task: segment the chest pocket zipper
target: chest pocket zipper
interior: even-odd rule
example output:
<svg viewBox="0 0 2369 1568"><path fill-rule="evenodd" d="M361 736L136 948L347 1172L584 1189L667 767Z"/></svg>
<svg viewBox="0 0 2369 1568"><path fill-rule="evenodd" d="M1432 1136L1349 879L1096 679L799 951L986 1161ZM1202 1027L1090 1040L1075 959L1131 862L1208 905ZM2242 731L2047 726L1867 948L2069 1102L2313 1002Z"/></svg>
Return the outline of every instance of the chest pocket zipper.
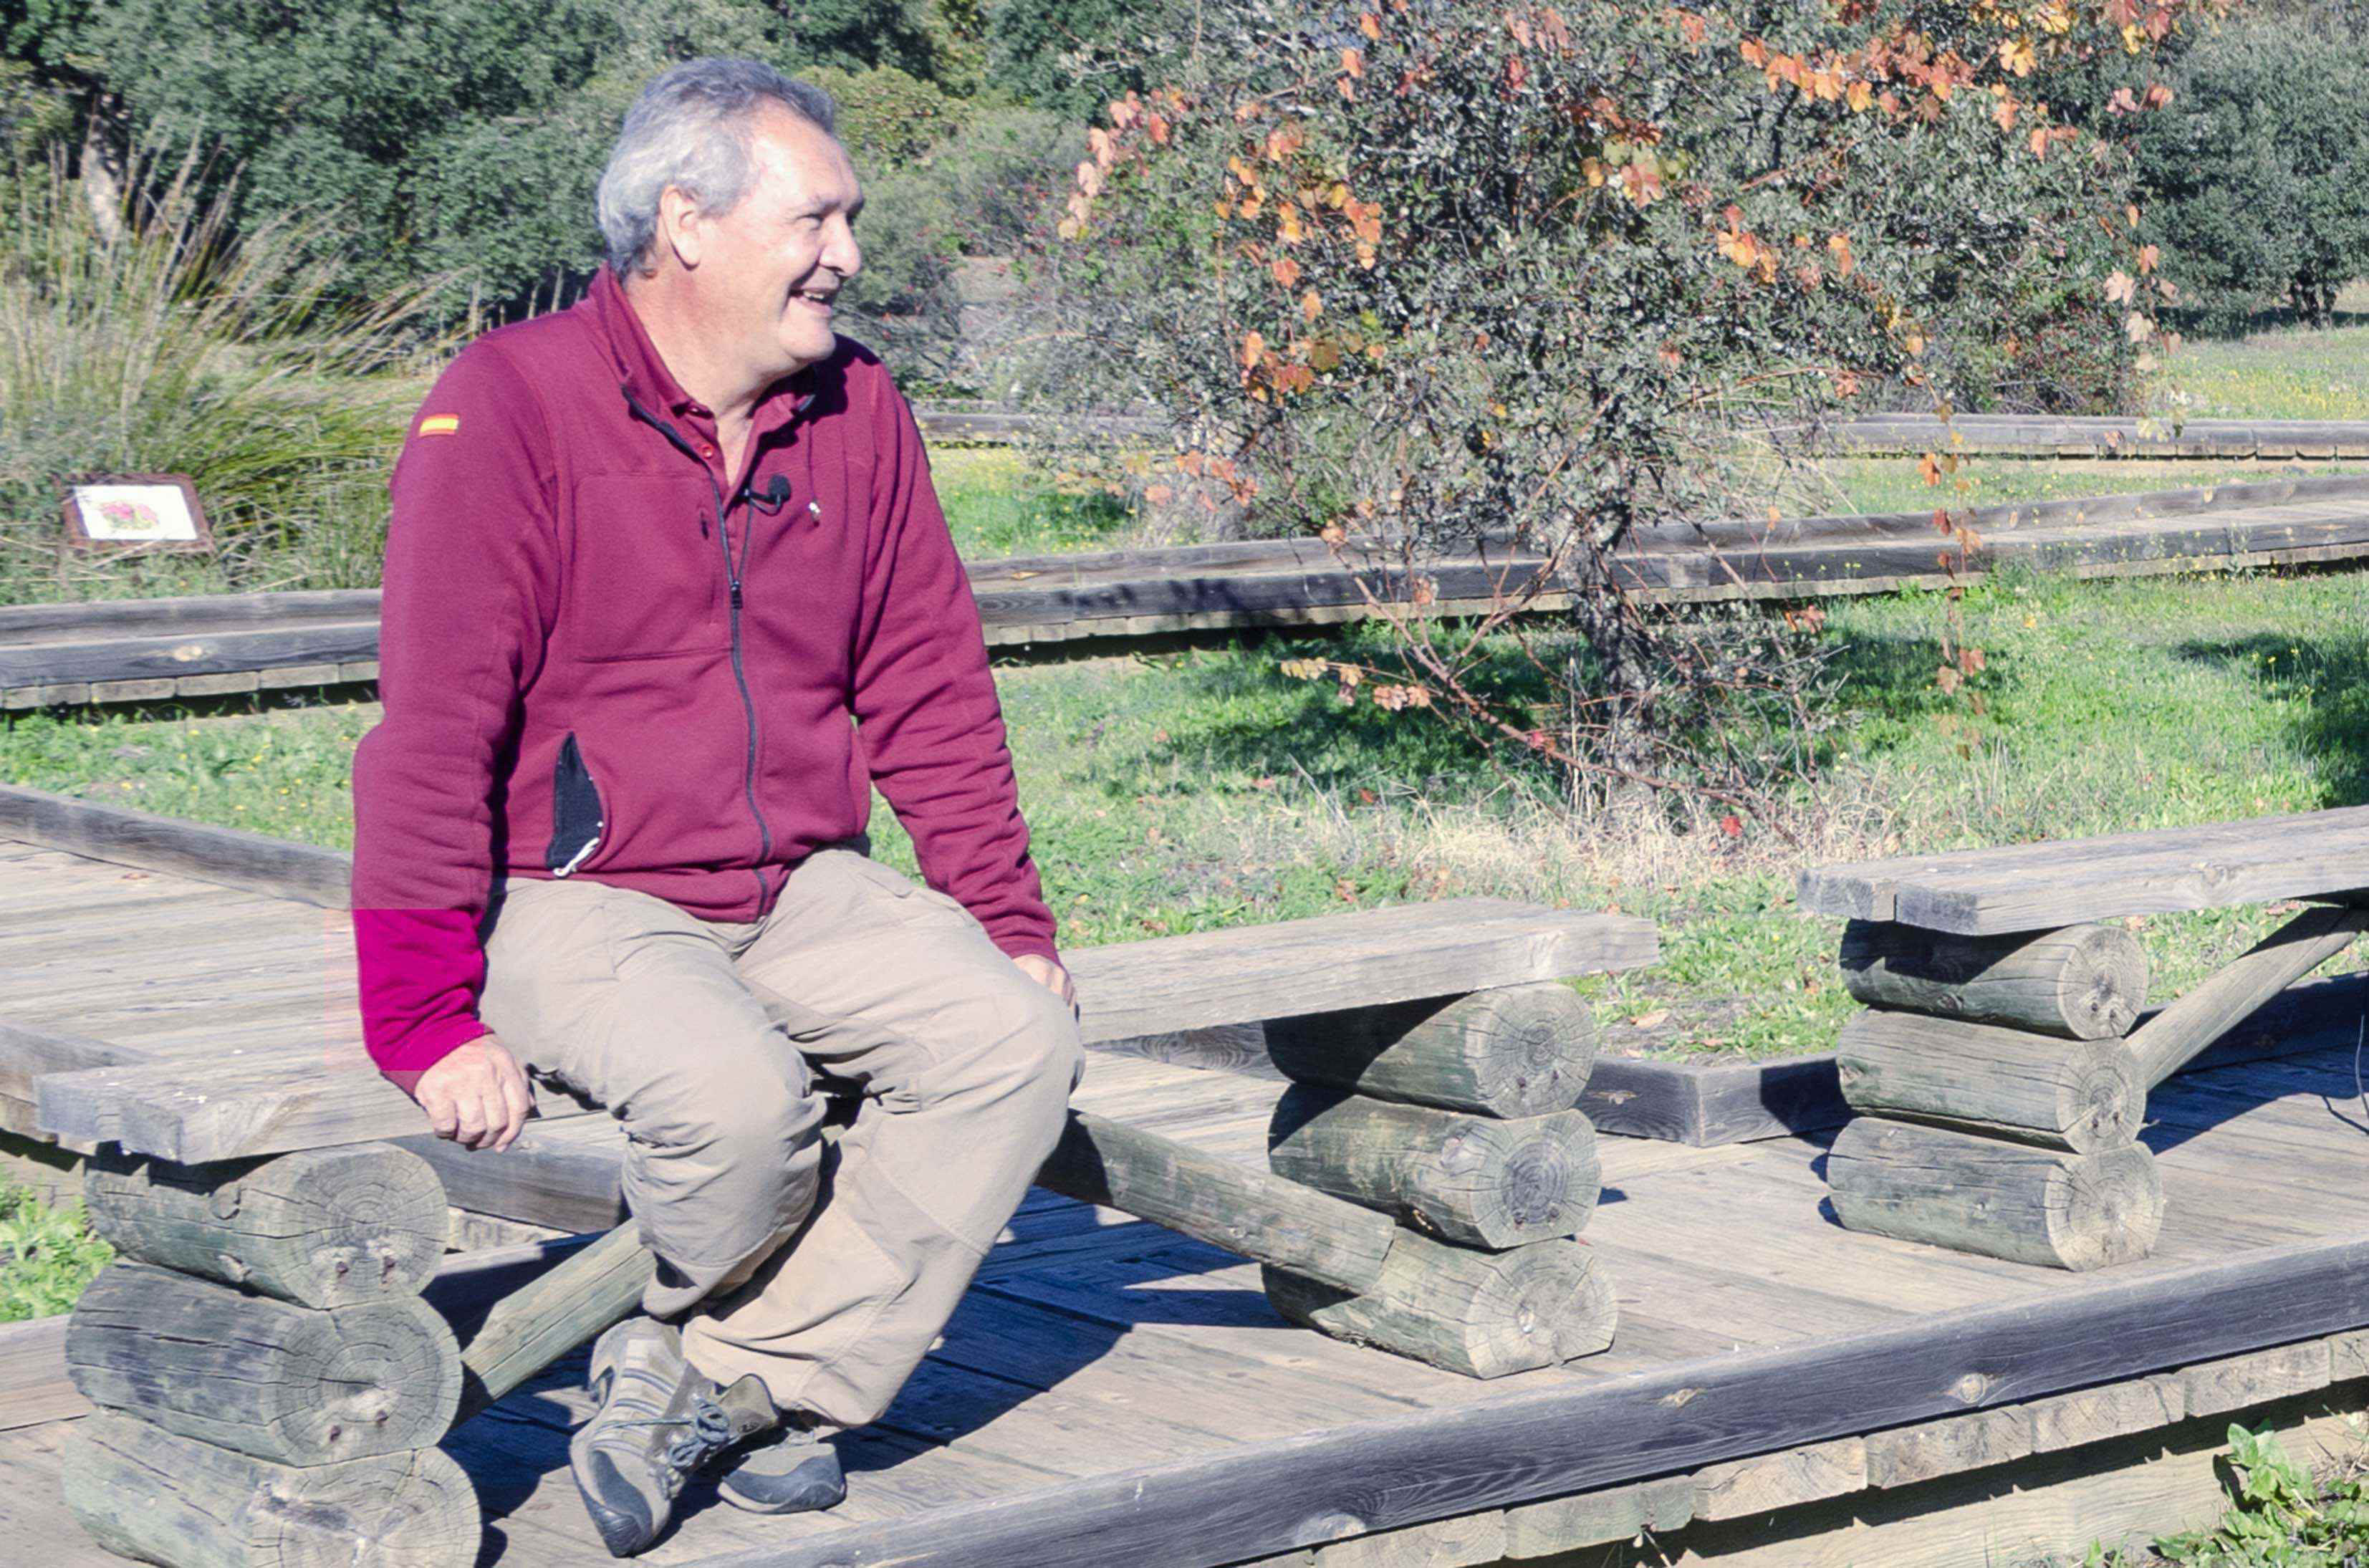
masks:
<svg viewBox="0 0 2369 1568"><path fill-rule="evenodd" d="M554 771L554 830L546 853L546 866L555 877L566 877L600 849L605 826L605 810L597 786L585 764L576 735L572 731L564 739Z"/></svg>

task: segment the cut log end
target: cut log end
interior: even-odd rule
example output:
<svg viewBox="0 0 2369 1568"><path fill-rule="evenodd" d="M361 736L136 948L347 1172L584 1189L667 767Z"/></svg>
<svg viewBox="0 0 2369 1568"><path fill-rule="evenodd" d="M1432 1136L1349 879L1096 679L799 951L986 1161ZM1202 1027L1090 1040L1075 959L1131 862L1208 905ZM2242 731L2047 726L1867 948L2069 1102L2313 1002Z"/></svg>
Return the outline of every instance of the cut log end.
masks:
<svg viewBox="0 0 2369 1568"><path fill-rule="evenodd" d="M1270 1126L1269 1162L1276 1175L1398 1217L1419 1229L1466 1244L1497 1249L1575 1234L1591 1218L1600 1192L1600 1166L1594 1127L1576 1110L1509 1120L1385 1101L1298 1084L1281 1099Z"/></svg>
<svg viewBox="0 0 2369 1568"><path fill-rule="evenodd" d="M185 1166L109 1151L92 1161L86 1176L85 1202L95 1230L122 1254L313 1307L334 1308L418 1293L433 1274L446 1248L449 1212L442 1184L425 1160L383 1143L296 1152L272 1159Z"/></svg>
<svg viewBox="0 0 2369 1568"><path fill-rule="evenodd" d="M326 1310L298 1307L147 1265L119 1260L86 1288L69 1322L65 1348L69 1373L78 1390L96 1405L142 1417L173 1432L271 1461L303 1466L361 1459L435 1443L448 1430L461 1393L462 1369L458 1345L442 1317L417 1296Z"/></svg>
<svg viewBox="0 0 2369 1568"><path fill-rule="evenodd" d="M1401 1230L1374 1290L1355 1296L1270 1267L1262 1270L1269 1300L1286 1317L1338 1338L1381 1348L1474 1378L1490 1379L1577 1359L1609 1347L1617 1329L1618 1307L1608 1274L1590 1249L1574 1241L1543 1242L1496 1253L1450 1246Z"/></svg>
<svg viewBox="0 0 2369 1568"><path fill-rule="evenodd" d="M2159 1231L2165 1203L2159 1174L2151 1151L2135 1144L2094 1154L2076 1154L1920 1125L1863 1116L1843 1129L1828 1155L1827 1174L1837 1218L1850 1229L2025 1263L2084 1271L2135 1261L2149 1254Z"/></svg>
<svg viewBox="0 0 2369 1568"><path fill-rule="evenodd" d="M1297 1081L1396 1101L1503 1117L1539 1116L1573 1108L1585 1088L1597 1051L1597 1031L1591 1012L1571 989L1551 981L1471 992L1461 997L1300 1016L1269 1023L1266 1033L1268 1051L1277 1069Z"/></svg>
<svg viewBox="0 0 2369 1568"><path fill-rule="evenodd" d="M63 1492L68 1507L95 1540L120 1555L186 1568L469 1568L481 1554L483 1528L479 1505L466 1475L450 1457L433 1448L305 1469L276 1464L207 1445L126 1417L102 1413L75 1424L66 1439ZM157 1486L159 1475L173 1477L173 1486Z"/></svg>
<svg viewBox="0 0 2369 1568"><path fill-rule="evenodd" d="M1847 988L1861 1002L2080 1039L2117 1037L2128 1031L2146 998L2150 970L2143 949L2132 933L2118 927L2087 924L2050 931L1977 937L1938 933L1885 921L1854 921L1846 927L1840 952Z"/></svg>

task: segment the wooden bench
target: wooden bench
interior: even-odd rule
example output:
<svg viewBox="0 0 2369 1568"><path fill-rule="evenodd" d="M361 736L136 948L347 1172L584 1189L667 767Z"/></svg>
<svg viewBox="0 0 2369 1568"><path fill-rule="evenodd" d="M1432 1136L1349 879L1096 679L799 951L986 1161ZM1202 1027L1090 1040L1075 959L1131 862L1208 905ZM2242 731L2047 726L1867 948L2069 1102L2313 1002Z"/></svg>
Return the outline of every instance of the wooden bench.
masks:
<svg viewBox="0 0 2369 1568"><path fill-rule="evenodd" d="M86 1180L94 1221L124 1254L87 1292L67 1332L74 1384L104 1414L77 1427L68 1497L87 1528L111 1549L170 1563L257 1562L395 1528L422 1562L473 1561L478 1517L465 1481L432 1448L442 1434L635 1308L654 1265L616 1203L622 1139L613 1121L549 1097L531 1133L503 1156L475 1154L418 1133L418 1111L348 1047L266 1048L207 1059L125 1061L102 1042L0 1029L0 1092L41 1135L96 1150ZM1237 1164L1114 1118L1078 1112L1038 1181L1057 1193L1116 1207L1260 1262L1270 1300L1296 1322L1482 1378L1587 1356L1610 1344L1616 1313L1610 1280L1577 1242L1599 1193L1593 1129L1575 1109L1596 1050L1593 1020L1562 978L1652 962L1654 934L1645 921L1473 898L1073 952L1090 1043L1157 1055L1232 1025L1264 1024L1275 1066L1288 1078L1270 1133L1270 1169ZM447 1204L560 1230L614 1228L493 1304L464 1342L419 1297L442 1247ZM192 1478L166 1497L146 1479L159 1471Z"/></svg>
<svg viewBox="0 0 2369 1568"><path fill-rule="evenodd" d="M1844 1025L1837 1052L1843 1095L1859 1115L1837 1137L1827 1163L1834 1209L1845 1226L2036 1264L2087 1270L2146 1256L2161 1223L2165 1200L2150 1151L2138 1142L2148 1093L2224 1034L2350 945L2369 920L2369 807L1809 869L1799 879L1803 909L1848 918L1840 953L1847 986L1869 1009ZM2124 918L2286 900L2310 904L2257 946L2160 1010L2145 1013L2149 967Z"/></svg>

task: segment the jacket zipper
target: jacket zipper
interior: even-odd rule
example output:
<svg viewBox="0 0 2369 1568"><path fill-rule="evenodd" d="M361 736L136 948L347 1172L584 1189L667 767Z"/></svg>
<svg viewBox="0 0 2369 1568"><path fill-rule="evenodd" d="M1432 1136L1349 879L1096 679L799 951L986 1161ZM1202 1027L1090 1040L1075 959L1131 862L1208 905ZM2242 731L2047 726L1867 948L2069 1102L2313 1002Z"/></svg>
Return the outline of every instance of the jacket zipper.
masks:
<svg viewBox="0 0 2369 1568"><path fill-rule="evenodd" d="M744 767L744 796L760 832L760 849L757 864L750 868L757 885L758 904L761 908L766 889L761 867L770 860L773 841L754 789L760 741L758 715L745 672L741 615L743 601L742 582L732 557L727 507L713 470L686 439L667 423L641 406L627 387L621 387L631 412L658 431L683 454L699 464L707 479L717 508L717 539L727 586L731 662L747 724L748 738Z"/></svg>

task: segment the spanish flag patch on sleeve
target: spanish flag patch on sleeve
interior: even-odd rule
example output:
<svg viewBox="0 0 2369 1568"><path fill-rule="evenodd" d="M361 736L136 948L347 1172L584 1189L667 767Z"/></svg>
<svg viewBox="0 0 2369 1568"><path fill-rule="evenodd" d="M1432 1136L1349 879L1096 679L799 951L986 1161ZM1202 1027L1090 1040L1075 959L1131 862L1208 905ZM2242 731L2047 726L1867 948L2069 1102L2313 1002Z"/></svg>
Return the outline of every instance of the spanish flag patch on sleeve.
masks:
<svg viewBox="0 0 2369 1568"><path fill-rule="evenodd" d="M420 420L417 432L420 437L456 434L460 427L460 420L458 415L432 415L425 417Z"/></svg>

